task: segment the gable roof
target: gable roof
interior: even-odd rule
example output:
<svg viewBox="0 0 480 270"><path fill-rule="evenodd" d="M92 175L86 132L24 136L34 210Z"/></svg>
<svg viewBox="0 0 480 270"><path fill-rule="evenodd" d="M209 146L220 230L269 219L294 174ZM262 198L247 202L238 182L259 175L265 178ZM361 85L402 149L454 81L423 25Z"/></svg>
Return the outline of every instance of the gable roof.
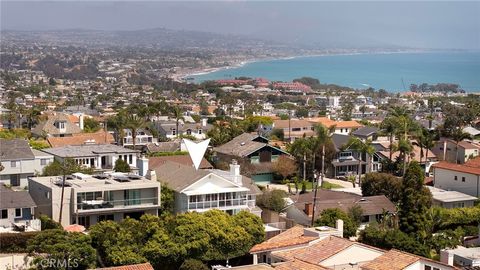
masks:
<svg viewBox="0 0 480 270"><path fill-rule="evenodd" d="M379 129L376 127L364 126L366 127L362 127L352 132L352 135L356 136L365 137L370 136L374 134L379 132Z"/></svg>
<svg viewBox="0 0 480 270"><path fill-rule="evenodd" d="M283 153L288 154L282 150L266 143L255 141L256 138L262 137L256 134L248 133L244 133L234 138L228 142L218 147L214 148L215 151L223 154L244 157L265 147L269 147Z"/></svg>
<svg viewBox="0 0 480 270"><path fill-rule="evenodd" d="M441 162L432 165L434 169L435 168L444 169L454 171L471 174L478 175L480 175L480 166L476 164L478 162L476 161L468 162L464 164L457 164L451 163L444 161L439 161ZM480 160L479 158L474 159L476 160Z"/></svg>
<svg viewBox="0 0 480 270"><path fill-rule="evenodd" d="M96 144L111 144L115 142L115 141L111 133L100 131L95 133L84 133L74 134L73 136L63 137L48 137L47 140L51 147L60 147L68 145L73 145Z"/></svg>
<svg viewBox="0 0 480 270"><path fill-rule="evenodd" d="M42 136L46 133L52 135L67 134L71 134L80 133L83 131L78 126L71 121L69 115L61 113L56 113L58 114L49 115L47 120L40 123L32 130L32 133L37 135ZM60 132L60 130L53 125L58 121L62 121L66 122L65 128L65 132Z"/></svg>
<svg viewBox="0 0 480 270"><path fill-rule="evenodd" d="M274 120L274 124L273 127L277 129L288 129L289 127L292 128L298 128L311 127L313 124L309 121L301 119L297 119L295 120Z"/></svg>
<svg viewBox="0 0 480 270"><path fill-rule="evenodd" d="M458 268L446 264L439 261L436 261L426 258L412 254L394 249L389 251L369 262L359 267L363 270L401 270L405 269L409 266L421 260L431 262L438 265L442 265L447 268L442 269L458 269Z"/></svg>
<svg viewBox="0 0 480 270"><path fill-rule="evenodd" d="M51 148L42 149L42 151L59 157L64 157L68 158L72 157L88 157L95 156L99 154L125 154L138 153L138 150L134 150L111 144L107 144L93 145L88 144L86 145L69 145L61 147Z"/></svg>
<svg viewBox="0 0 480 270"><path fill-rule="evenodd" d="M319 237L311 236L304 236L304 229L301 225L297 225L265 241L254 246L250 249L250 253L256 253L264 251L287 247L292 247L308 243L317 239Z"/></svg>
<svg viewBox="0 0 480 270"><path fill-rule="evenodd" d="M168 156L150 157L149 160L149 167L150 169L154 169L159 166L168 161L191 167L193 167L193 163L189 155L174 155L172 156ZM213 166L204 158L202 158L199 168L200 169L213 169Z"/></svg>
<svg viewBox="0 0 480 270"><path fill-rule="evenodd" d="M2 184L0 184L0 209L19 208L26 208L35 207L36 205L29 193L29 192L24 190L20 191L15 191L11 189L6 187Z"/></svg>
<svg viewBox="0 0 480 270"><path fill-rule="evenodd" d="M22 139L14 139L10 140L4 139L0 139L0 157L2 161L7 160L17 160L34 159L35 157L27 141Z"/></svg>
<svg viewBox="0 0 480 270"><path fill-rule="evenodd" d="M331 138L336 150L339 151L340 151L341 148L348 143L351 137L350 135L347 135L335 133L333 134L332 134Z"/></svg>

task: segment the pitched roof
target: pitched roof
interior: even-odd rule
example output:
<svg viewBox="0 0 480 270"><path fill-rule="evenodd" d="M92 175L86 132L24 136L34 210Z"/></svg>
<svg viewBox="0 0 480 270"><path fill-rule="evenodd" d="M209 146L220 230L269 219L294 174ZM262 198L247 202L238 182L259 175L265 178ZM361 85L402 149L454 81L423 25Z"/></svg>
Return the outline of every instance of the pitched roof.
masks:
<svg viewBox="0 0 480 270"><path fill-rule="evenodd" d="M32 130L32 133L43 137L44 133L52 135L67 134L71 134L80 133L83 131L79 127L70 120L69 115L61 113L58 113L53 115L49 115L47 120L40 123ZM65 128L65 132L60 132L60 130L53 125L58 121L66 122Z"/></svg>
<svg viewBox="0 0 480 270"><path fill-rule="evenodd" d="M362 266L361 265L361 269L366 270L384 270L388 269L391 270L400 270L404 269L408 266L420 260L420 257L410 254L402 252L395 250L391 250L371 261Z"/></svg>
<svg viewBox="0 0 480 270"><path fill-rule="evenodd" d="M338 152L342 147L343 146L347 144L352 137L353 136L341 134L336 133L332 134L331 138L334 145Z"/></svg>
<svg viewBox="0 0 480 270"><path fill-rule="evenodd" d="M262 136L258 136L260 135L249 133L244 133L239 135L228 142L218 147L214 148L216 152L234 156L245 157L252 153L261 149L264 147L270 147L275 149L286 154L283 150L272 146L266 143L262 142L254 141L258 138Z"/></svg>
<svg viewBox="0 0 480 270"><path fill-rule="evenodd" d="M63 137L48 137L47 140L51 147L60 147L68 145L73 145L96 144L109 144L114 143L114 139L111 133L100 131L95 133L84 133L74 134L73 136Z"/></svg>
<svg viewBox="0 0 480 270"><path fill-rule="evenodd" d="M174 155L172 156L168 156L150 157L149 160L149 167L150 169L154 169L159 166L168 161L191 167L193 167L193 163L189 155ZM200 169L211 169L214 167L204 158L202 158L199 168Z"/></svg>
<svg viewBox="0 0 480 270"><path fill-rule="evenodd" d="M30 159L34 159L35 157L27 141L22 139L14 139L10 140L4 139L0 139L0 154L1 160L17 160Z"/></svg>
<svg viewBox="0 0 480 270"><path fill-rule="evenodd" d="M279 265L274 268L277 270L327 270L330 269L319 265L316 265L308 263L298 260L291 260L293 261L288 261L283 263L277 264Z"/></svg>
<svg viewBox="0 0 480 270"><path fill-rule="evenodd" d="M432 165L434 169L435 168L450 170L455 171L472 174L476 175L480 175L480 166L476 164L478 163L476 162L480 163L479 161L476 161L468 162L464 164L456 164L443 161L440 162ZM479 159L480 158L476 158L475 160Z"/></svg>
<svg viewBox="0 0 480 270"><path fill-rule="evenodd" d="M352 120L350 121L337 121L335 124L336 128L358 128L364 126L356 121Z"/></svg>
<svg viewBox="0 0 480 270"><path fill-rule="evenodd" d="M178 142L173 142L165 142L151 143L146 145L146 150L149 152L172 152L179 151L180 149L180 143Z"/></svg>
<svg viewBox="0 0 480 270"><path fill-rule="evenodd" d="M88 157L95 156L99 154L107 154L111 153L116 154L124 154L137 153L140 151L125 148L120 146L109 144L91 145L69 145L61 147L41 149L45 152L56 156L63 157Z"/></svg>
<svg viewBox="0 0 480 270"><path fill-rule="evenodd" d="M360 136L364 137L369 136L373 134L378 133L379 129L376 127L372 127L366 126L358 129L353 132L352 131L352 135L356 136Z"/></svg>
<svg viewBox="0 0 480 270"><path fill-rule="evenodd" d="M311 127L313 125L310 121L301 119L296 119L294 120L274 120L274 128L282 129L295 128Z"/></svg>
<svg viewBox="0 0 480 270"><path fill-rule="evenodd" d="M2 184L0 184L0 209L17 208L26 208L35 207L36 205L29 193L29 192L24 190L20 191L15 191L11 189L6 187Z"/></svg>
<svg viewBox="0 0 480 270"><path fill-rule="evenodd" d="M127 265L123 266L119 266L103 268L96 268L96 270L154 270L154 269L150 263L142 263L144 264Z"/></svg>
<svg viewBox="0 0 480 270"><path fill-rule="evenodd" d="M297 225L261 243L256 245L251 248L250 253L258 253L258 252L270 250L287 247L292 247L309 243L311 241L318 239L318 237L312 236L304 236L304 227Z"/></svg>

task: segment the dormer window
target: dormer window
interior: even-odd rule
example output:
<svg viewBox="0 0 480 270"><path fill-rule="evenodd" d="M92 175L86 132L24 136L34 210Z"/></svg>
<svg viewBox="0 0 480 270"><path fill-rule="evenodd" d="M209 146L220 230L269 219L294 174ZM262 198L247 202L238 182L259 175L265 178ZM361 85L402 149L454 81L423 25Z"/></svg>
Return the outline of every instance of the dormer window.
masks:
<svg viewBox="0 0 480 270"><path fill-rule="evenodd" d="M64 130L66 126L66 122L64 121L59 121L55 122L55 127L61 130Z"/></svg>

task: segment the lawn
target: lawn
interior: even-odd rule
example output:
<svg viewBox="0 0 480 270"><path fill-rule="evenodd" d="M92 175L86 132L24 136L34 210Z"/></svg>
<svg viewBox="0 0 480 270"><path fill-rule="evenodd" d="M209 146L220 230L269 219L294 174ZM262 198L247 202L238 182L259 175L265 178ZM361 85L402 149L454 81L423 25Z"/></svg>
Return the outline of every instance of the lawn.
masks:
<svg viewBox="0 0 480 270"><path fill-rule="evenodd" d="M327 181L323 181L322 186L323 189L328 189L343 188L343 186L337 184L331 183ZM306 186L307 190L312 190L313 188L313 183L308 181L306 181ZM295 187L293 183L290 183L292 190L294 190L294 186ZM300 182L298 187L299 189L300 191L302 186L302 185Z"/></svg>

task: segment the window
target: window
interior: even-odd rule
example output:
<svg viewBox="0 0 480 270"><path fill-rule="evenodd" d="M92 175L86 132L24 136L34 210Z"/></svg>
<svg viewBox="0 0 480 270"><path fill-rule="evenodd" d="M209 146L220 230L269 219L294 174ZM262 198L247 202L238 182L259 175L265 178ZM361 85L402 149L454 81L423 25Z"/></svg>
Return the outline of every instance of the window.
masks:
<svg viewBox="0 0 480 270"><path fill-rule="evenodd" d="M454 180L457 181L458 179L458 177L456 176L454 176Z"/></svg>
<svg viewBox="0 0 480 270"><path fill-rule="evenodd" d="M202 134L202 129L198 129L198 134Z"/></svg>
<svg viewBox="0 0 480 270"><path fill-rule="evenodd" d="M187 129L186 133L187 135L191 135L192 133L191 129Z"/></svg>
<svg viewBox="0 0 480 270"><path fill-rule="evenodd" d="M462 177L462 182L465 182L465 177Z"/></svg>
<svg viewBox="0 0 480 270"><path fill-rule="evenodd" d="M22 209L20 208L16 208L15 211L15 217L22 217Z"/></svg>
<svg viewBox="0 0 480 270"><path fill-rule="evenodd" d="M16 174L11 174L10 177L10 185L13 186L20 186L20 175Z"/></svg>
<svg viewBox="0 0 480 270"><path fill-rule="evenodd" d="M172 129L172 135L175 136L176 134L176 129Z"/></svg>
<svg viewBox="0 0 480 270"><path fill-rule="evenodd" d="M6 209L2 209L0 213L0 219L7 219L8 217L8 210Z"/></svg>
<svg viewBox="0 0 480 270"><path fill-rule="evenodd" d="M431 266L425 265L424 270L431 270Z"/></svg>
<svg viewBox="0 0 480 270"><path fill-rule="evenodd" d="M17 167L17 161L11 161L11 167L13 168Z"/></svg>
<svg viewBox="0 0 480 270"><path fill-rule="evenodd" d="M41 158L40 163L42 166L48 165L47 164L48 159L42 159Z"/></svg>

